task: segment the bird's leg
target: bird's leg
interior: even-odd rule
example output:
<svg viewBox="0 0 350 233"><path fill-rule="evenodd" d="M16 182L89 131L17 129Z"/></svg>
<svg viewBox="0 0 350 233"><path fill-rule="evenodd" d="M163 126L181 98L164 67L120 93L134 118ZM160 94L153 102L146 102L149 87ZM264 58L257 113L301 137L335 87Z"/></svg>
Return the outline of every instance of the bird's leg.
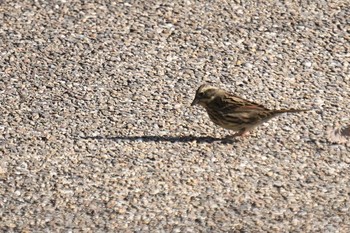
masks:
<svg viewBox="0 0 350 233"><path fill-rule="evenodd" d="M245 137L247 136L251 133L249 131L244 128L242 129L235 134L231 136L236 137L240 136Z"/></svg>
<svg viewBox="0 0 350 233"><path fill-rule="evenodd" d="M236 133L232 135L229 135L224 138L227 140L231 140L236 137L241 137L239 136L244 137L245 137L249 135L250 133L249 131L245 129L242 129Z"/></svg>

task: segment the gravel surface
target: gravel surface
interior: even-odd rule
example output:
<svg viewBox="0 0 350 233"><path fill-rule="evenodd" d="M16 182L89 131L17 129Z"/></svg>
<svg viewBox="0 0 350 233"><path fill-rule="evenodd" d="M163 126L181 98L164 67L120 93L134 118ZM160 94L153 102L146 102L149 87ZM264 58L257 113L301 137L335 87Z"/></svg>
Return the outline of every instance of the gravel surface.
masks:
<svg viewBox="0 0 350 233"><path fill-rule="evenodd" d="M332 143L326 137L327 129L337 124L350 125L350 2L346 0L330 1L253 1L138 1L43 1L14 1L0 0L0 7L0 232L350 232L350 140L342 144ZM271 108L314 108L312 112L283 115L257 128L250 137L230 142L219 140L232 133L213 125L202 108L190 106L197 87L204 83L209 83Z"/></svg>

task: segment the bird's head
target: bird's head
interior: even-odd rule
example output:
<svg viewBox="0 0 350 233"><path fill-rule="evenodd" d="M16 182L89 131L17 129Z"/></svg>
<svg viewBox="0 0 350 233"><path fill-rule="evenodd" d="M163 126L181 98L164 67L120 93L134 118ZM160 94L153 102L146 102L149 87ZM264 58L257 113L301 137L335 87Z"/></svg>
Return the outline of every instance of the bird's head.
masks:
<svg viewBox="0 0 350 233"><path fill-rule="evenodd" d="M204 107L216 97L221 91L221 90L215 87L205 84L203 84L197 89L195 97L191 105L192 106L196 105L197 104L204 106Z"/></svg>

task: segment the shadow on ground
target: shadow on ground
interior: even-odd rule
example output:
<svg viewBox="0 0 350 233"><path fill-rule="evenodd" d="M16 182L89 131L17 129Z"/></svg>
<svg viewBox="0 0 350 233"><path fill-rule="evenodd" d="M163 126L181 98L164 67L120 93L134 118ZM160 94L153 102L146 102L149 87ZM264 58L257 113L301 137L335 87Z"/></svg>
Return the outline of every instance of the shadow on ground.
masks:
<svg viewBox="0 0 350 233"><path fill-rule="evenodd" d="M105 136L107 137L101 136L92 136L80 137L83 139L88 139L107 140L120 141L120 140L124 141L141 142L174 142L172 143L179 142L191 142L195 141L199 143L211 143L217 141L224 143L232 143L232 141L224 138L205 137L187 136L162 136L150 135L146 135L144 136L115 136L111 137Z"/></svg>

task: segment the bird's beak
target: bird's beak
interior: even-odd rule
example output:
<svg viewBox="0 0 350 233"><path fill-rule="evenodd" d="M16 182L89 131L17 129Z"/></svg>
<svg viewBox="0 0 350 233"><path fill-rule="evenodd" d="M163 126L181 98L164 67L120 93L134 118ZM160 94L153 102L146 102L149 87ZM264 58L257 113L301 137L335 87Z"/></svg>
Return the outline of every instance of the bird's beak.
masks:
<svg viewBox="0 0 350 233"><path fill-rule="evenodd" d="M193 106L197 104L198 104L199 101L196 97L191 104L191 106Z"/></svg>

